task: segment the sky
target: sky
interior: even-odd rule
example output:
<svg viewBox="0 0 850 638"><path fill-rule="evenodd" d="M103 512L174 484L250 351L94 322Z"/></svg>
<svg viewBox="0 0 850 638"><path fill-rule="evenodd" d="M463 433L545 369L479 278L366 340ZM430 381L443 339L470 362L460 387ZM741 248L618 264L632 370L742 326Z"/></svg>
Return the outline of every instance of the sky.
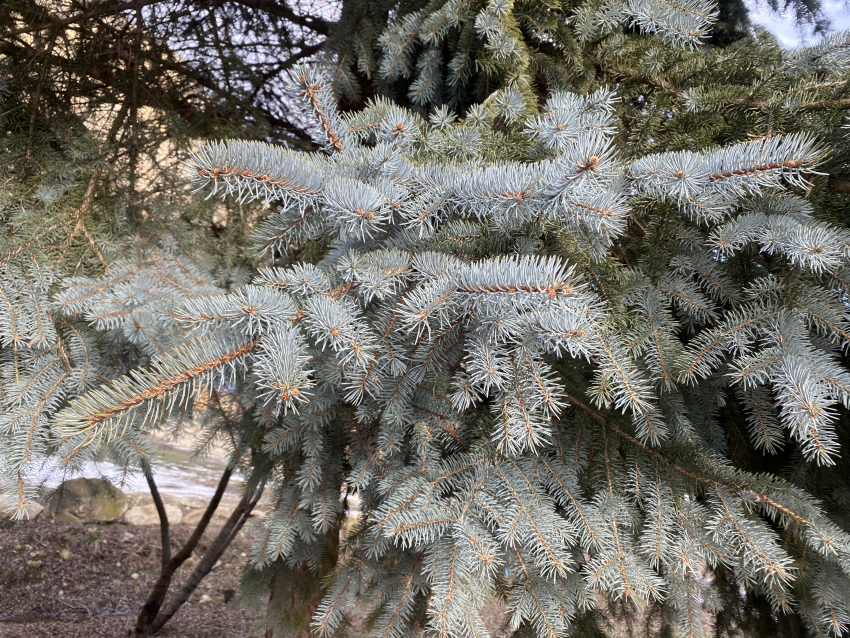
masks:
<svg viewBox="0 0 850 638"><path fill-rule="evenodd" d="M751 21L765 27L775 35L781 44L787 47L808 46L815 44L820 40L820 36L812 36L810 31L801 32L794 23L793 15L789 12L786 16L778 16L766 8L766 3L747 0L747 4L750 8L750 17ZM822 0L822 5L825 13L832 23L832 30L839 31L850 29L850 3L846 0Z"/></svg>

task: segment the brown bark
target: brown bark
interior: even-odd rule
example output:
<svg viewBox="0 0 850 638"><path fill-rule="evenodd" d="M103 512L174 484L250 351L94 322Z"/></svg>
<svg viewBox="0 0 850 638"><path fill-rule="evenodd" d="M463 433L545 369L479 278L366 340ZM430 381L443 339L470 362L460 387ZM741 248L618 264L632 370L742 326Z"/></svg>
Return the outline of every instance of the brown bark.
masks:
<svg viewBox="0 0 850 638"><path fill-rule="evenodd" d="M833 175L829 175L827 185L829 189L842 194L850 194L850 179L839 178L839 177Z"/></svg>
<svg viewBox="0 0 850 638"><path fill-rule="evenodd" d="M133 636L139 638L151 635L163 625L164 621L154 629L155 624L160 618L160 611L175 572L191 555L207 527L221 500L232 473L228 467L224 472L213 496L203 516L183 548L175 555L171 555L170 526L163 501L150 471L145 473L160 520L162 550L160 574L139 614Z"/></svg>
<svg viewBox="0 0 850 638"><path fill-rule="evenodd" d="M221 556L244 525L262 493L263 488L262 484L253 491L247 491L195 568L176 595L163 606L150 626L150 634L156 634L180 608L188 599L203 579L212 569ZM198 527L206 524L203 519Z"/></svg>

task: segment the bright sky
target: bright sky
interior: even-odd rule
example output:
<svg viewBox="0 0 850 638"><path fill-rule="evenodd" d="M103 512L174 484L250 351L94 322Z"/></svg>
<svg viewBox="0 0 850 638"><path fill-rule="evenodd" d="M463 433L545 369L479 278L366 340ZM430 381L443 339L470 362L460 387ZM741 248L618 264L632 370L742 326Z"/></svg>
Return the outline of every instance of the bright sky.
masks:
<svg viewBox="0 0 850 638"><path fill-rule="evenodd" d="M802 32L795 26L793 16L790 12L784 16L777 16L766 8L766 3L753 0L747 0L747 4L750 8L750 17L751 21L765 27L775 35L781 44L787 47L794 47L802 45L814 45L821 37L813 37L810 30ZM821 0L824 12L831 22L833 31L841 31L850 29L850 0Z"/></svg>

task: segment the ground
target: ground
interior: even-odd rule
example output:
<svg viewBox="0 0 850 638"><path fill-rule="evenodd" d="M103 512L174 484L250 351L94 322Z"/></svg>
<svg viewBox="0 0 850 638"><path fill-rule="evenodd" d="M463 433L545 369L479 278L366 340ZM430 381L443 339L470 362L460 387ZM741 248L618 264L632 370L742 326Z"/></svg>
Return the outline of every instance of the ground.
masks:
<svg viewBox="0 0 850 638"><path fill-rule="evenodd" d="M129 635L139 609L157 576L160 557L159 526L130 527L122 524L86 525L55 523L43 516L35 520L18 522L0 520L0 638L115 638ZM189 600L158 635L165 637L198 638L260 638L265 634L258 624L262 612L245 610L226 603L238 588L241 571L246 564L245 554L250 551L250 540L243 531L226 551L217 567L201 584ZM172 532L173 546L185 540L191 532L190 527L177 525ZM192 571L184 566L178 572L176 585ZM209 530L196 551L201 555L211 534Z"/></svg>
<svg viewBox="0 0 850 638"><path fill-rule="evenodd" d="M54 522L44 515L34 520L14 522L0 519L0 638L119 638L129 636L139 610L157 576L160 557L159 526L128 526L123 524L87 525ZM225 552L219 564L204 580L192 596L157 636L164 638L263 638L265 632L261 624L265 608L247 610L229 602L238 589L241 573L246 566L251 544L248 530L243 530ZM484 616L494 638L504 638L510 633L505 626L505 612L501 606L490 606ZM193 531L190 526L178 525L172 528L172 547L179 547ZM356 614L347 638L363 638L365 613ZM199 556L218 529L207 530L196 551ZM173 588L193 570L185 565L178 571Z"/></svg>

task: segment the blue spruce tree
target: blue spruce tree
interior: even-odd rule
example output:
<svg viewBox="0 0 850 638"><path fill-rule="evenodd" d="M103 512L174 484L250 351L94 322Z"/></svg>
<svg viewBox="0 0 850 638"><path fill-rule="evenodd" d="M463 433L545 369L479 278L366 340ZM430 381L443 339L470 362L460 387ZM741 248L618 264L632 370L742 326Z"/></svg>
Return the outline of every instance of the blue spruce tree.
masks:
<svg viewBox="0 0 850 638"><path fill-rule="evenodd" d="M716 13L710 3L633 0L540 8L552 19L538 29L519 2L438 2L392 16L380 38L379 91L361 110L340 110L341 78L354 78L341 49L328 48L323 64L294 66L285 99L300 107L314 153L247 140L201 144L186 164L200 192L264 205L253 236L259 267L251 283L230 291L194 290L167 319L186 328L174 348L152 350L148 366L69 401L49 423L70 463L107 445L139 465L132 440L206 393L238 390L251 403L257 454L265 455L274 507L255 527L256 543L244 579L245 597L269 595L269 629L275 635L292 635L308 613L315 636L344 635L351 614L365 609L374 636L403 638L420 628L438 637L488 636L483 610L494 599L506 605L511 630L544 638L586 632L607 613L659 618L663 630L688 637L743 631L760 604L777 634L845 635L850 620L850 544L843 452L848 442L850 233L838 218L847 159L846 123L849 34L835 34L813 48L787 53L757 39L717 51L702 47ZM108 298L118 283L67 280L54 303L108 329ZM565 47L556 69L526 44L529 32ZM460 41L468 42L474 64L442 57ZM319 602L311 587L329 569ZM288 606L293 594L306 604L304 611Z"/></svg>

